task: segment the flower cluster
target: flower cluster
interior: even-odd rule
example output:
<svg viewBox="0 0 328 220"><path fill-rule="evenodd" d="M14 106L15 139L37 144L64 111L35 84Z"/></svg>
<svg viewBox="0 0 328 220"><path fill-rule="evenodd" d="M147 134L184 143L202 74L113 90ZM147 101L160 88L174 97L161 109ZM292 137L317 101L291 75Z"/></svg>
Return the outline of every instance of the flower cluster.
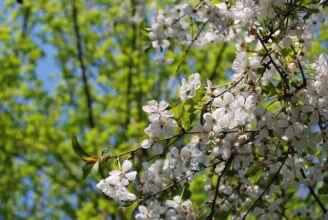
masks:
<svg viewBox="0 0 328 220"><path fill-rule="evenodd" d="M136 199L135 195L129 192L126 188L129 184L129 182L135 180L137 173L136 171L132 171L128 172L131 168L133 164L129 161L127 160L123 162L121 170L114 170L109 173L109 177L100 181L97 185L98 190L99 189L105 194L109 197L117 201L125 201L134 200Z"/></svg>
<svg viewBox="0 0 328 220"><path fill-rule="evenodd" d="M196 216L194 211L192 207L192 204L190 200L183 201L181 197L179 196L174 196L173 200L167 200L163 206L159 203L155 201L151 201L148 206L148 207L143 206L139 206L138 208L138 212L135 217L139 220L158 219L160 219L161 216L165 216L166 219L186 219L191 220L196 219Z"/></svg>
<svg viewBox="0 0 328 220"><path fill-rule="evenodd" d="M139 147L127 153L132 159L137 152L152 150L153 155L139 167L140 173L135 189L139 199L125 188L136 178L136 171L128 172L132 165L130 161L125 161L121 169L110 172L108 177L98 183L97 187L110 197L118 201L135 200L139 203L136 219L190 219L203 218L214 219L221 212L228 212L235 219L243 219L252 214L260 219L278 218L286 213L284 206L291 197L297 199L297 189L301 186L307 187L314 201L301 207L295 207L290 212L294 214L311 213L314 218L323 218L327 209L317 193L322 188L327 189L328 171L327 167L328 129L328 56L322 53L315 62L303 55L309 50L314 37L312 33L313 25L320 24L320 14L325 4L321 3L308 5L297 2L280 0L239 0L234 3L230 2L213 4L209 1L199 1L195 6L179 5L168 15L162 10L158 10L152 21L150 37L154 48L168 49L171 40L191 46L235 39L237 50L232 66L233 73L228 84L219 86L208 80L206 85L202 85L199 72L192 74L181 82L178 92L181 101L177 103L150 101L142 108L148 115L149 124L145 131L147 137ZM201 177L202 181L203 194L207 196L206 203L198 207L192 203L189 193L191 183ZM188 24L188 19L199 24L199 33L195 36ZM321 211L314 213L312 208L317 205Z"/></svg>
<svg viewBox="0 0 328 220"><path fill-rule="evenodd" d="M158 102L154 100L148 102L148 105L143 107L143 109L148 115L149 120L151 124L144 130L149 137L149 139L145 140L141 144L143 148L147 149L153 145L153 148L157 154L161 154L163 150L158 143L160 137L168 136L173 134L174 128L176 126L176 122L173 118L173 112L167 109L169 105L167 102L163 101Z"/></svg>

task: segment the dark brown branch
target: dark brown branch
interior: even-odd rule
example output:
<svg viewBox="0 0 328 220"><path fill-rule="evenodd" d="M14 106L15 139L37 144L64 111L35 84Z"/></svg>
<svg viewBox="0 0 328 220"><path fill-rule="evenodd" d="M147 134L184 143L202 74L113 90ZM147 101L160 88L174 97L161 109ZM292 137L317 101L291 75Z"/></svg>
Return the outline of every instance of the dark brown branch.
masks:
<svg viewBox="0 0 328 220"><path fill-rule="evenodd" d="M128 126L130 123L131 102L131 98L132 80L134 64L133 60L134 58L134 51L136 50L137 40L137 27L135 23L133 21L132 24L132 38L130 47L131 51L130 52L129 59L128 74L127 79L126 98L126 116L124 124L124 130L127 130ZM135 4L134 0L131 0L131 2L132 12L131 17L134 17L136 11Z"/></svg>
<svg viewBox="0 0 328 220"><path fill-rule="evenodd" d="M308 186L308 187L312 196L314 197L316 201L319 205L322 210L326 215L327 211L327 210L323 204L320 199L316 194L313 188L309 185Z"/></svg>
<svg viewBox="0 0 328 220"><path fill-rule="evenodd" d="M281 164L277 171L268 184L264 190L252 205L248 210L245 215L244 215L242 219L245 220L248 215L256 206L258 202L259 202L269 189L270 187L277 178L288 157L289 153L289 149L287 153L286 154L286 155L281 163Z"/></svg>
<svg viewBox="0 0 328 220"><path fill-rule="evenodd" d="M302 88L303 88L307 86L307 83L304 71L302 66L298 58L297 61L302 77L302 81L303 81L301 86L299 87Z"/></svg>
<svg viewBox="0 0 328 220"><path fill-rule="evenodd" d="M216 96L217 97L223 96L222 95L230 90L239 84L244 78L243 77L241 78L237 81L233 83L227 88L221 92L221 93ZM206 103L205 107L207 107L212 103L213 99L212 100Z"/></svg>
<svg viewBox="0 0 328 220"><path fill-rule="evenodd" d="M325 214L327 213L327 209L326 208L323 204L319 197L316 194L314 189L311 185L307 184L307 188L308 187L311 194L315 199L316 201L319 205L322 210ZM301 168L300 170L302 175L305 180L306 178L306 176L304 170Z"/></svg>
<svg viewBox="0 0 328 220"><path fill-rule="evenodd" d="M304 71L299 59L298 58L296 54L296 51L294 47L292 45L291 47L292 49L295 54L295 58L297 61L298 66L300 70L302 78L302 84L299 86L297 86L298 91L299 90L307 86L307 82Z"/></svg>
<svg viewBox="0 0 328 220"><path fill-rule="evenodd" d="M203 24L200 29L196 36L192 39L191 43L190 43L185 51L185 52L181 61L178 66L176 70L176 72L180 72L179 71L182 65L185 61L188 54L191 48L202 32L207 24L208 24L209 21L207 21L204 23Z"/></svg>
<svg viewBox="0 0 328 220"><path fill-rule="evenodd" d="M161 190L155 193L141 199L136 202L140 202L139 203L144 201L162 194L163 193L170 190L170 189L174 187L178 184L185 180L202 171L210 167L215 166L223 161L217 161L219 162L215 162L212 164L203 166L197 170L191 171L193 172L175 181L167 186Z"/></svg>
<svg viewBox="0 0 328 220"><path fill-rule="evenodd" d="M273 58L270 53L270 52L266 46L264 41L258 32L256 31L257 38L258 38L261 44L265 50L267 56L269 57L270 61L278 72L279 73L282 80L285 84L287 90L289 86L288 82L286 82L286 76L285 72L281 70L277 64L275 62Z"/></svg>
<svg viewBox="0 0 328 220"><path fill-rule="evenodd" d="M88 83L87 72L85 64L83 58L84 56L82 46L82 40L80 32L80 30L78 22L78 11L75 2L75 0L72 0L72 14L73 18L74 32L76 40L76 45L78 56L78 60L82 77L83 87L84 87L84 91L86 98L88 113L88 119L89 125L91 128L95 127L94 117L93 115L92 100L90 91Z"/></svg>
<svg viewBox="0 0 328 220"><path fill-rule="evenodd" d="M227 169L229 168L231 163L232 163L233 159L233 154L228 160L223 170L219 176L218 177L216 185L214 197L212 202L211 211L210 215L207 218L207 220L211 220L214 219L215 213L216 204L216 200L219 194L219 188L220 182ZM217 165L213 166L216 167L216 166Z"/></svg>
<svg viewBox="0 0 328 220"><path fill-rule="evenodd" d="M28 27L28 23L30 16L31 8L29 7L25 8L24 9L24 14L23 19L22 32L21 36L24 37L26 36Z"/></svg>
<svg viewBox="0 0 328 220"><path fill-rule="evenodd" d="M196 6L193 6L192 10L196 11L196 10L202 6L204 2L203 0L199 0L195 5ZM179 17L173 21L172 25L174 25L178 22L189 13L185 13L181 15Z"/></svg>

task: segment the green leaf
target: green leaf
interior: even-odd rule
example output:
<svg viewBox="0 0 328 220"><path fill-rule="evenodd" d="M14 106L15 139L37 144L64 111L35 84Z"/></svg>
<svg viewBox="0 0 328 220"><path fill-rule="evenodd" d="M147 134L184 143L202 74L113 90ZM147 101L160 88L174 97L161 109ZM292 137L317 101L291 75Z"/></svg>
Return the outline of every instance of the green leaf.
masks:
<svg viewBox="0 0 328 220"><path fill-rule="evenodd" d="M188 184L186 184L183 190L182 197L183 200L191 199L190 198L192 194L189 188L191 188L189 186L189 182Z"/></svg>
<svg viewBox="0 0 328 220"><path fill-rule="evenodd" d="M274 84L270 83L268 84L270 85L264 86L263 86L262 90L262 94L266 94L271 97L278 95L282 93Z"/></svg>
<svg viewBox="0 0 328 220"><path fill-rule="evenodd" d="M328 185L327 184L323 185L319 190L318 188L318 194L328 194Z"/></svg>
<svg viewBox="0 0 328 220"><path fill-rule="evenodd" d="M94 166L95 163L88 162L90 163L86 163L82 168L83 174L82 180L85 180L88 175L89 175L91 171L93 166Z"/></svg>
<svg viewBox="0 0 328 220"><path fill-rule="evenodd" d="M133 202L132 204L130 203L125 204L127 205L122 205L126 207L122 208L125 216L127 220L128 219L134 219L134 215L133 214L137 207L138 207L138 203L137 202Z"/></svg>
<svg viewBox="0 0 328 220"><path fill-rule="evenodd" d="M103 178L105 178L105 172L104 174L105 164L106 164L105 161L100 160L98 166L98 171L99 175Z"/></svg>
<svg viewBox="0 0 328 220"><path fill-rule="evenodd" d="M91 157L80 145L78 142L77 138L75 137L77 136L73 136L72 139L72 145L74 150L79 156L84 157Z"/></svg>

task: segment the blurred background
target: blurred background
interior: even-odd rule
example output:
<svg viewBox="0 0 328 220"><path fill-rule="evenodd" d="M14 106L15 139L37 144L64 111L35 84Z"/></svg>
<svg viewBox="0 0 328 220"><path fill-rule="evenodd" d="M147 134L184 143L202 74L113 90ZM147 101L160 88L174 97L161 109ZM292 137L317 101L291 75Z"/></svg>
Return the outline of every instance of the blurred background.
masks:
<svg viewBox="0 0 328 220"><path fill-rule="evenodd" d="M175 101L176 88L183 76L199 71L203 80L209 78L217 83L222 83L228 78L234 55L235 45L231 43L218 43L191 49L184 63L178 72L176 70L184 55L185 47L172 44L170 51L163 52L152 49L148 31L155 8L171 9L174 4L169 1L123 0L3 0L0 3L0 151L0 219L99 219L128 218L126 213L97 190L96 184L101 178L98 172L93 170L87 179L82 182L82 170L83 162L73 150L71 143L71 135L76 135L87 152L93 155L100 155L103 151L112 152L122 152L137 146L145 136L143 129L147 126L147 119L141 107L150 99ZM324 26L321 31L316 30L320 38L313 44L313 52L309 56L315 56L328 48L323 43L328 34L328 27ZM138 155L137 167L141 165L143 155ZM194 200L202 201L201 196Z"/></svg>

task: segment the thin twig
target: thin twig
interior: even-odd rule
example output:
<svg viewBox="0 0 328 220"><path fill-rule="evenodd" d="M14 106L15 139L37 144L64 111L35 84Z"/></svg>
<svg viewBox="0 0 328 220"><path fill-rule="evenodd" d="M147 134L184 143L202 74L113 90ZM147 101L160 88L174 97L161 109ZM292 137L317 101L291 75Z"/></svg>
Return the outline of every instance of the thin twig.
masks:
<svg viewBox="0 0 328 220"><path fill-rule="evenodd" d="M126 94L126 116L124 124L124 130L126 131L130 123L131 114L130 116L131 108L131 95L133 83L133 79L134 59L134 51L136 50L137 44L137 27L135 22L132 22L132 27L131 25L132 31L132 37L130 47L129 61L128 68ZM131 17L135 16L136 9L135 2L134 0L131 0L131 4L132 8ZM127 136L124 137L127 138Z"/></svg>
<svg viewBox="0 0 328 220"><path fill-rule="evenodd" d="M29 20L31 12L31 7L28 7L24 8L24 14L22 28L22 32L21 36L24 37L26 36L28 28Z"/></svg>
<svg viewBox="0 0 328 220"><path fill-rule="evenodd" d="M78 60L82 77L83 87L84 87L84 91L86 98L88 113L88 119L89 125L91 128L95 127L94 117L93 115L92 100L90 91L88 83L87 72L85 64L83 58L84 56L82 48L82 39L78 22L78 11L75 2L75 0L72 0L72 14L73 18L74 32L76 40L76 46L78 54Z"/></svg>
<svg viewBox="0 0 328 220"><path fill-rule="evenodd" d="M248 210L245 215L244 215L242 219L245 220L247 216L256 206L258 202L259 202L269 189L270 187L276 179L278 176L287 159L289 154L289 149L281 164L277 171L268 184L264 190L252 205Z"/></svg>
<svg viewBox="0 0 328 220"><path fill-rule="evenodd" d="M316 201L319 205L322 210L326 215L327 211L327 210L323 204L320 199L316 194L313 188L309 185L308 186L308 187L312 196L314 197Z"/></svg>
<svg viewBox="0 0 328 220"><path fill-rule="evenodd" d="M237 81L235 82L230 86L224 90L216 96L214 97L219 97L233 88L239 84L244 78L243 77L241 78ZM206 107L207 107L211 104L213 100L208 102L207 102L205 106Z"/></svg>
<svg viewBox="0 0 328 220"><path fill-rule="evenodd" d="M175 181L167 186L161 190L155 193L143 198L138 200L137 202L141 202L157 196L169 190L174 187L178 184L194 175L208 168L216 165L222 162L223 161L220 161L213 163L209 165L205 165L199 169L197 170L191 171L193 172Z"/></svg>
<svg viewBox="0 0 328 220"><path fill-rule="evenodd" d="M325 214L327 213L327 209L326 208L323 204L319 197L316 195L315 191L311 185L307 184L306 184L309 189L309 190L311 194L315 199L316 201L319 205L322 210ZM302 167L300 170L302 175L305 180L306 178L306 176L304 171Z"/></svg>
<svg viewBox="0 0 328 220"><path fill-rule="evenodd" d="M215 214L216 200L219 194L219 187L221 179L225 173L228 168L229 168L231 163L232 163L233 159L233 154L228 160L222 172L221 173L218 177L216 185L214 197L212 202L211 211L210 215L207 218L207 220L212 220ZM217 165L213 166L216 167L216 166Z"/></svg>
<svg viewBox="0 0 328 220"><path fill-rule="evenodd" d="M302 84L299 86L297 86L298 91L299 90L307 86L307 82L304 71L299 59L298 58L296 54L295 57L297 61L298 66L300 70L302 78ZM291 47L294 53L296 53L296 51L294 47L292 45Z"/></svg>
<svg viewBox="0 0 328 220"><path fill-rule="evenodd" d="M265 50L270 60L270 61L273 65L280 75L281 79L282 79L286 86L287 89L289 86L287 82L285 82L285 79L286 75L284 71L281 71L279 67L275 62L273 58L270 53L270 52L267 48L264 41L258 32L256 31L257 38L258 38L261 44Z"/></svg>
<svg viewBox="0 0 328 220"><path fill-rule="evenodd" d="M181 61L178 66L176 70L176 73L178 73L183 63L184 63L187 56L191 48L196 40L197 40L201 33L204 29L206 25L207 25L209 21L206 21L202 26L197 34L193 39L185 51L185 52Z"/></svg>

